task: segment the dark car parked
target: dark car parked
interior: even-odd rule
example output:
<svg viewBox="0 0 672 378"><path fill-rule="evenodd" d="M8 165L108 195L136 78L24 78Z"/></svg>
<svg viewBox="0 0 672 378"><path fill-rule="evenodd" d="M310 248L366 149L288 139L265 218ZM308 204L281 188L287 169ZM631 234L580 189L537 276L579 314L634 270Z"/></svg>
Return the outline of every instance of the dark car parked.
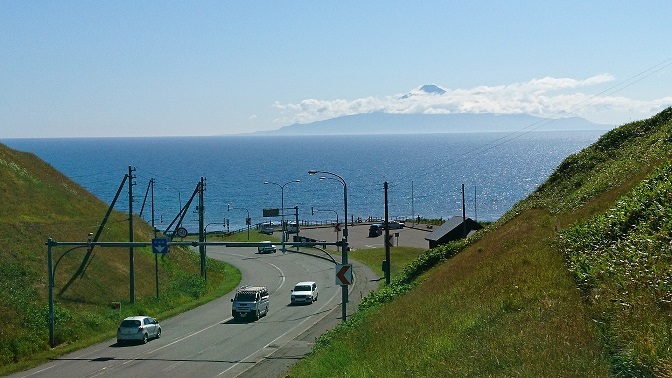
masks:
<svg viewBox="0 0 672 378"><path fill-rule="evenodd" d="M380 224L372 224L369 228L369 237L376 237L382 235L383 229L382 225Z"/></svg>
<svg viewBox="0 0 672 378"><path fill-rule="evenodd" d="M390 221L389 224L389 228L390 230L397 229L403 229L405 225L403 222L394 221ZM385 223L384 221L381 225L382 229L383 228L385 227Z"/></svg>

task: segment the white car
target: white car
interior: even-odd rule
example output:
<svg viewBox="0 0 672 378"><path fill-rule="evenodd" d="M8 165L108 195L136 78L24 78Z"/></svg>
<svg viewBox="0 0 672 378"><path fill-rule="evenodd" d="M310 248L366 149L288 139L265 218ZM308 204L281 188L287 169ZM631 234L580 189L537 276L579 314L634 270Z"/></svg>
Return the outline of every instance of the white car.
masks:
<svg viewBox="0 0 672 378"><path fill-rule="evenodd" d="M277 252L277 247L274 245L269 241L263 243L268 243L268 244L263 246L259 246L258 249L257 253L260 254L273 253Z"/></svg>
<svg viewBox="0 0 672 378"><path fill-rule="evenodd" d="M123 320L117 330L117 343L120 344L124 342L134 341L136 342L147 343L150 338L160 338L161 334L161 327L159 323L156 319L146 316L134 316L132 317L128 317Z"/></svg>
<svg viewBox="0 0 672 378"><path fill-rule="evenodd" d="M296 304L301 303L306 304L306 303L310 304L318 299L318 290L315 282L309 281L304 281L296 284L292 290L291 297L291 303Z"/></svg>
<svg viewBox="0 0 672 378"><path fill-rule="evenodd" d="M403 229L405 225L403 222L394 221L390 221L389 224L389 228L390 230L395 229ZM382 225L384 229L385 223L386 222L382 222Z"/></svg>

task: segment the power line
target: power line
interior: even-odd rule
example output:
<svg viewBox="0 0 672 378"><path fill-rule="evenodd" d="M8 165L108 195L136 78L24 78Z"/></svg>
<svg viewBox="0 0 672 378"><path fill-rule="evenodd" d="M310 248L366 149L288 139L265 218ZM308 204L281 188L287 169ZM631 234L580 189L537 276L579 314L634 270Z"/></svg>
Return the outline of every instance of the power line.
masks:
<svg viewBox="0 0 672 378"><path fill-rule="evenodd" d="M623 81L593 95L571 106L561 110L551 115L551 117L558 117L561 115L577 115L579 110L583 109L599 101L605 95L612 95L621 91L671 66L672 66L672 57L671 57L640 72ZM531 132L558 121L554 118L546 118L530 124L519 129L478 147L474 150L469 151L470 154L483 152L485 153ZM442 167L451 166L465 158L466 152L449 159ZM423 171L419 171L420 175L419 180L427 176L432 168L428 168Z"/></svg>

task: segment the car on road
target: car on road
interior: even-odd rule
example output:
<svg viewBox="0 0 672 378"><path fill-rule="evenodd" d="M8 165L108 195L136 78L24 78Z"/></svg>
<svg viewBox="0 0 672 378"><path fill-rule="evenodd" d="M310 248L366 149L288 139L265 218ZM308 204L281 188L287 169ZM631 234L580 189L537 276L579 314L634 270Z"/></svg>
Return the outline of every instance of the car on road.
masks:
<svg viewBox="0 0 672 378"><path fill-rule="evenodd" d="M263 234L272 235L274 232L274 227L271 225L262 225L259 231L259 232Z"/></svg>
<svg viewBox="0 0 672 378"><path fill-rule="evenodd" d="M257 253L260 254L273 253L277 252L277 247L270 242L265 242L270 244L267 245L261 246L258 247L258 249Z"/></svg>
<svg viewBox="0 0 672 378"><path fill-rule="evenodd" d="M298 234L299 232L300 227L299 226L296 222L290 222L286 224L286 232L289 234Z"/></svg>
<svg viewBox="0 0 672 378"><path fill-rule="evenodd" d="M395 229L403 229L405 225L404 223L396 221L389 221L389 228L390 230ZM381 225L384 229L385 225L385 222L384 221Z"/></svg>
<svg viewBox="0 0 672 378"><path fill-rule="evenodd" d="M269 310L270 299L270 295L267 288L264 286L258 286L246 285L238 289L235 295L231 300L232 304L232 317L237 320L243 318L253 318L257 320L262 316L266 316Z"/></svg>
<svg viewBox="0 0 672 378"><path fill-rule="evenodd" d="M381 224L373 224L369 226L369 231L368 233L369 237L376 237L382 235L383 228Z"/></svg>
<svg viewBox="0 0 672 378"><path fill-rule="evenodd" d="M117 343L121 344L125 342L140 342L144 344L148 342L149 339L160 338L161 334L161 326L157 320L148 316L134 316L123 319L117 330Z"/></svg>
<svg viewBox="0 0 672 378"><path fill-rule="evenodd" d="M291 295L291 304L296 304L301 303L306 304L310 304L318 299L318 289L316 283L312 281L304 281L296 284L292 290Z"/></svg>

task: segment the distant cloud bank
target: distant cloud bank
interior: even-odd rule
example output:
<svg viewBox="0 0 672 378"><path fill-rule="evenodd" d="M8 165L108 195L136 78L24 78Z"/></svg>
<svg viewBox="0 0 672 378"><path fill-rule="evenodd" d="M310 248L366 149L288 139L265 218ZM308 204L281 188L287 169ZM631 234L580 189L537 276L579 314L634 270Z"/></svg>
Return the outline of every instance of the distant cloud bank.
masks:
<svg viewBox="0 0 672 378"><path fill-rule="evenodd" d="M617 85L597 94L586 94L577 90L611 82L615 80L611 74L600 74L581 80L566 78L545 77L540 79L533 79L527 82L496 86L482 86L466 89L450 89L435 85L424 85L412 90L408 93L382 97L369 97L351 100L340 99L332 100L307 99L295 104L284 104L277 102L272 106L280 112L280 117L275 120L276 124L302 124L350 115L377 112L397 114L441 114L464 113L526 114L550 118L573 116L579 116L600 123L610 123L607 119L609 114L627 114L644 117L656 112L672 104L672 96L649 101L638 100L612 95L619 90Z"/></svg>

